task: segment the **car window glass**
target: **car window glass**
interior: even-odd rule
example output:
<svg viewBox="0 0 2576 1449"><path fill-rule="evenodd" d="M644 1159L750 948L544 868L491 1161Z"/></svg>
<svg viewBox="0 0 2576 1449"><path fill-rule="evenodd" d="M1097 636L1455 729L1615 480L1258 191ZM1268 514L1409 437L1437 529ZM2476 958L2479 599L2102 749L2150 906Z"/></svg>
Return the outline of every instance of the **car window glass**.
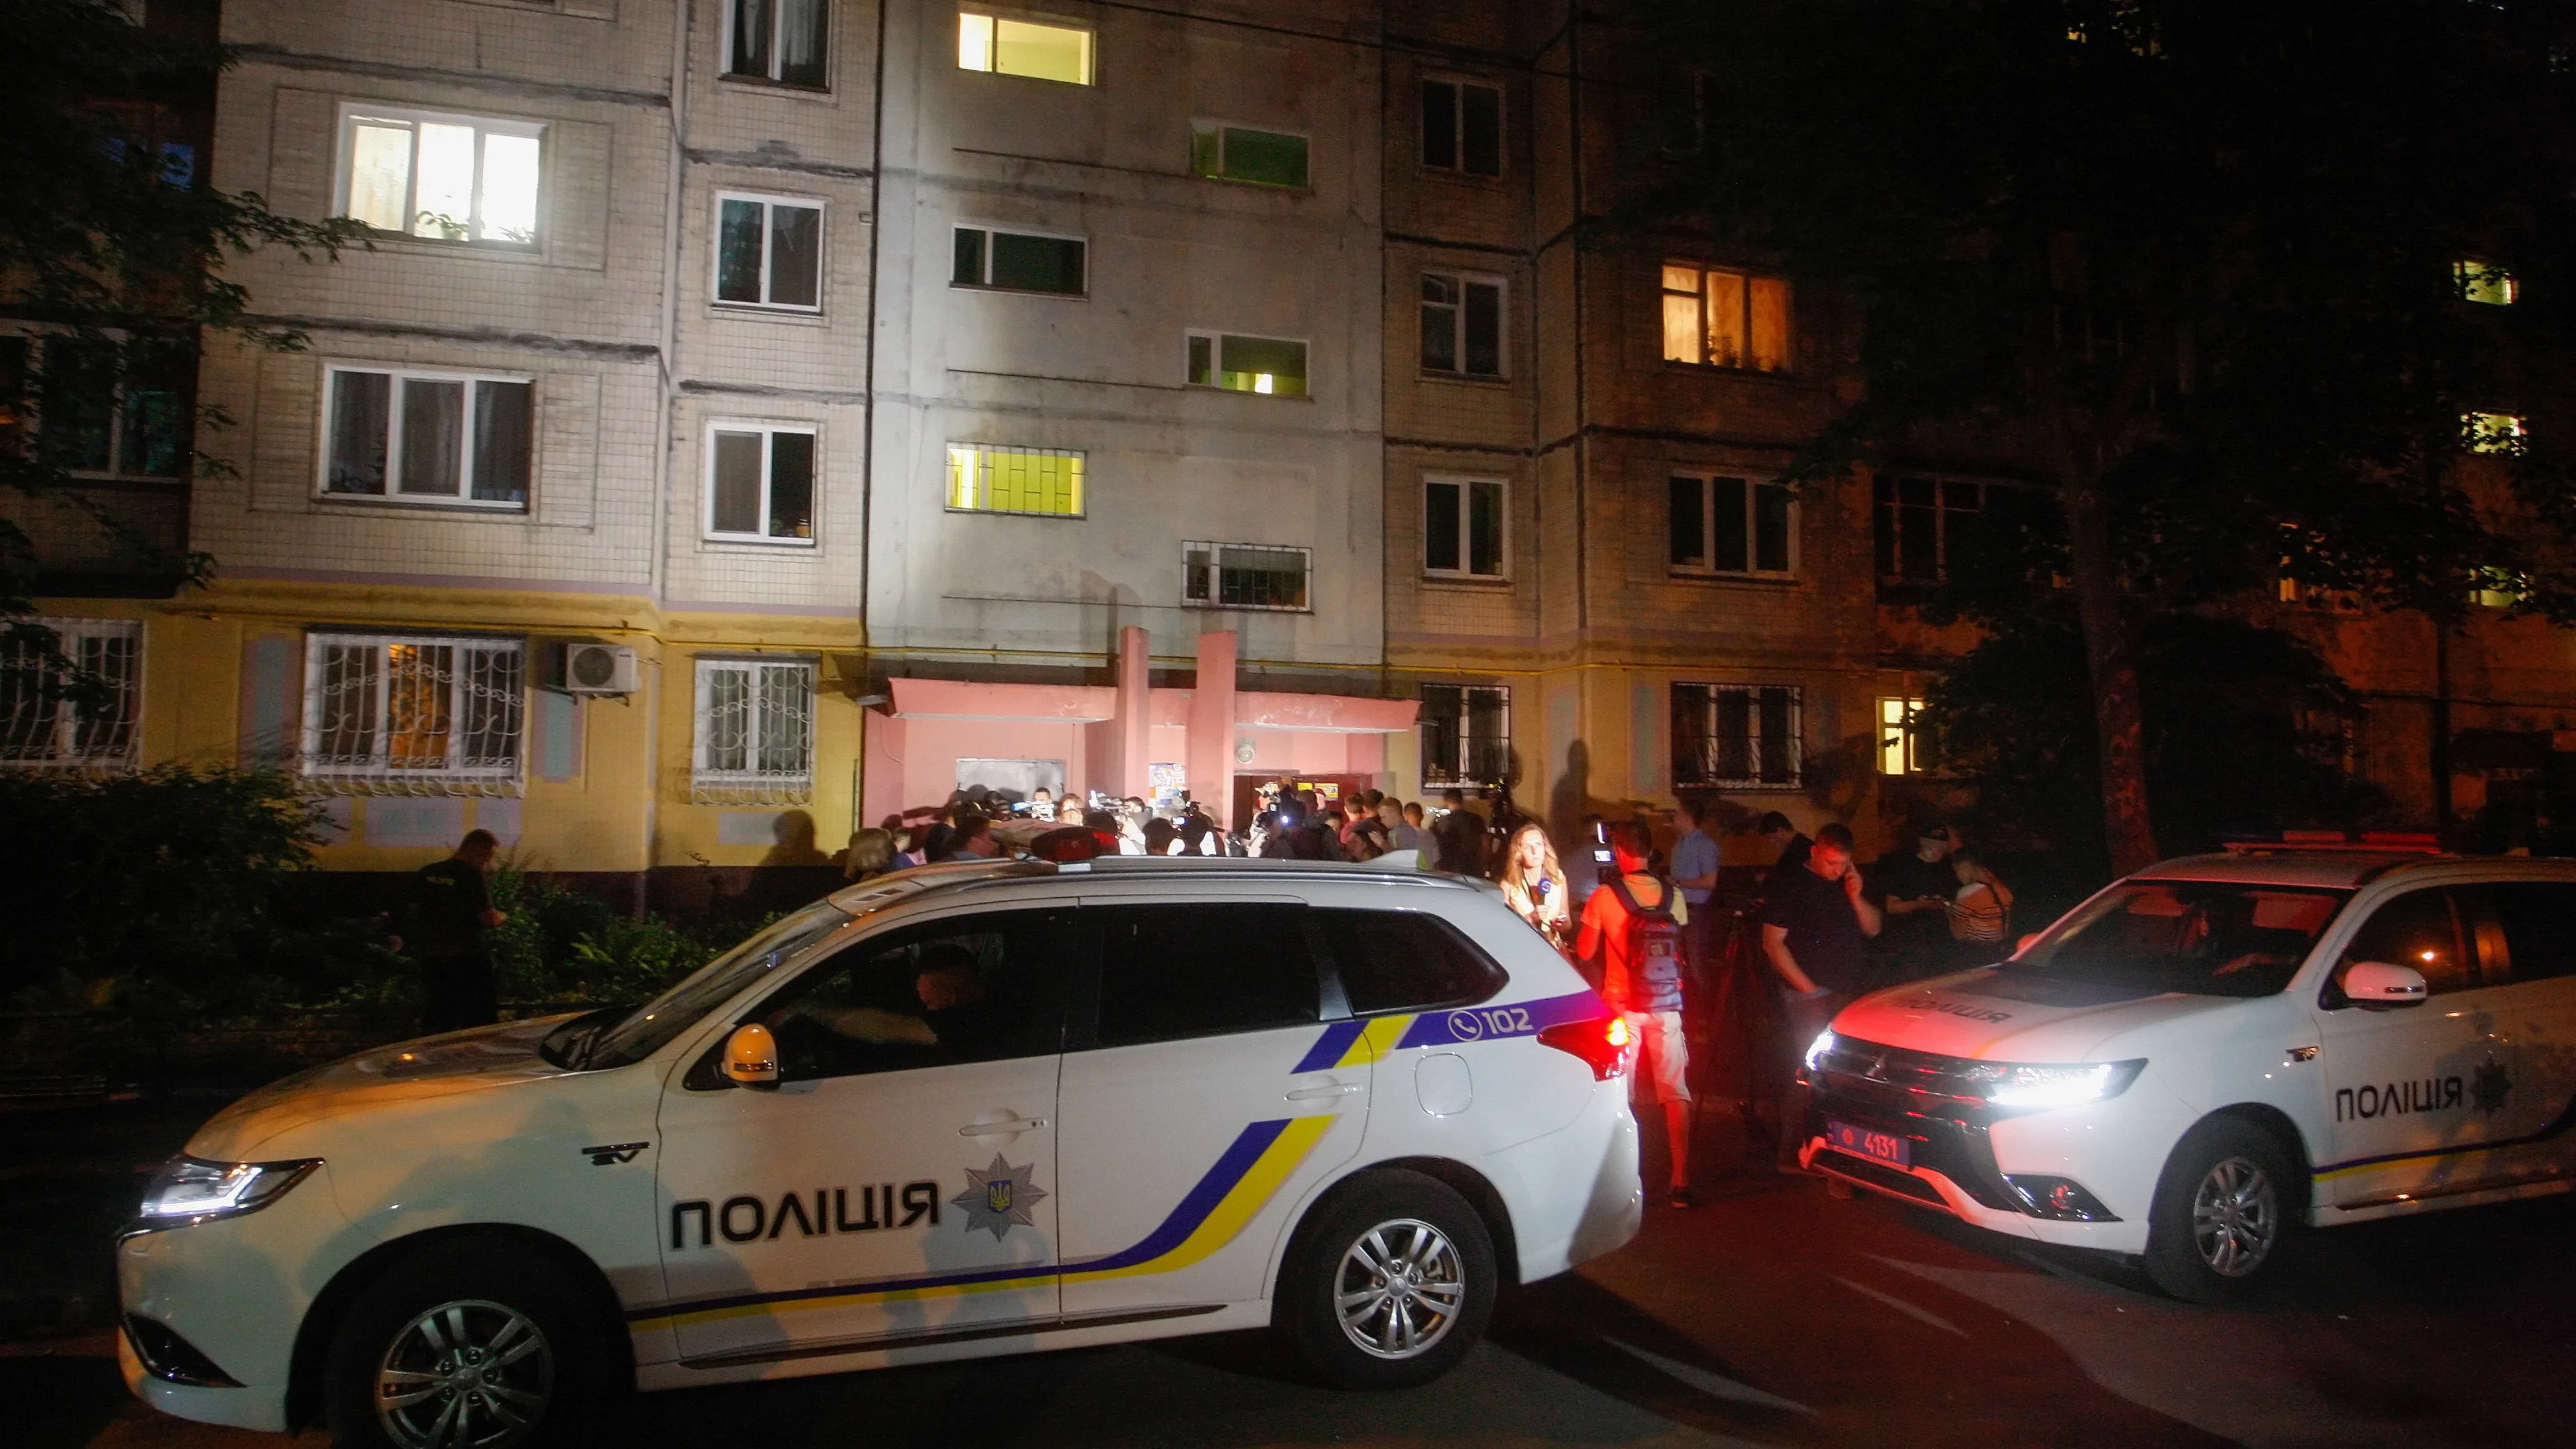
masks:
<svg viewBox="0 0 2576 1449"><path fill-rule="evenodd" d="M2043 974L2148 990L2245 997L2269 995L2284 990L2320 934L2335 917L2349 892L2222 881L2132 879L2110 888L2066 916L2005 966L2009 972Z"/></svg>
<svg viewBox="0 0 2576 1449"><path fill-rule="evenodd" d="M2501 976L2517 982L2576 975L2576 883L2548 882L2499 882L2488 887L2505 941L2509 972L2488 974L2490 985Z"/></svg>
<svg viewBox="0 0 2576 1449"><path fill-rule="evenodd" d="M1084 918L1099 928L1101 949L1097 1041L1103 1047L1227 1034L1312 1023L1320 1019L1319 979L1304 923L1305 906L1218 902L1206 905L1085 908Z"/></svg>
<svg viewBox="0 0 2576 1449"><path fill-rule="evenodd" d="M782 1079L794 1081L1014 1058L1061 1051L1065 969L1070 950L1069 912L1022 911L978 914L862 940L817 965L747 1018L767 1026L778 1039Z"/></svg>
<svg viewBox="0 0 2576 1449"><path fill-rule="evenodd" d="M1463 1007L1489 998L1507 981L1504 972L1439 920L1415 912L1329 909L1316 911L1353 1014Z"/></svg>
<svg viewBox="0 0 2576 1449"><path fill-rule="evenodd" d="M2422 973L2432 994L2468 989L2476 984L2450 890L2428 889L2404 894L2380 906L2346 946L2338 970L2360 960L2407 965Z"/></svg>

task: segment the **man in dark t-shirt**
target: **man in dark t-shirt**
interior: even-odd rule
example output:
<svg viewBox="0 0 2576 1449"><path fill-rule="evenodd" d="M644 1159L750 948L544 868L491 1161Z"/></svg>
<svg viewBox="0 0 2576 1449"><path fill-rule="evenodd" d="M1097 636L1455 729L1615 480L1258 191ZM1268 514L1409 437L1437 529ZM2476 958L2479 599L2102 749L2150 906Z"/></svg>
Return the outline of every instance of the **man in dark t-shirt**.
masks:
<svg viewBox="0 0 2576 1449"><path fill-rule="evenodd" d="M1806 861L1798 869L1776 870L1766 882L1766 899L1761 919L1765 954L1779 978L1783 1008L1788 1024L1788 1058L1779 1066L1789 1079L1781 1092L1779 1163L1783 1170L1798 1171L1796 1155L1807 1134L1805 1093L1796 1090L1794 1078L1807 1047L1864 985L1866 940L1877 935L1884 921L1879 909L1867 899L1853 858L1854 840L1847 826L1832 822L1818 829Z"/></svg>
<svg viewBox="0 0 2576 1449"><path fill-rule="evenodd" d="M491 905L484 872L497 851L498 840L490 831L477 828L465 836L452 856L417 871L404 941L422 971L424 1035L490 1024L497 1020L497 992L484 933L507 918Z"/></svg>
<svg viewBox="0 0 2576 1449"><path fill-rule="evenodd" d="M1952 954L1947 907L1959 884L1948 858L1955 847L1955 834L1946 824L1927 826L1910 849L1883 855L1868 872L1870 890L1887 919L1881 945L1890 956L1894 980L1903 981L1931 975L1945 969Z"/></svg>
<svg viewBox="0 0 2576 1449"><path fill-rule="evenodd" d="M1430 827L1436 851L1435 868L1444 872L1474 876L1483 875L1483 847L1486 826L1483 818L1468 809L1463 791L1452 787L1444 793L1444 812Z"/></svg>

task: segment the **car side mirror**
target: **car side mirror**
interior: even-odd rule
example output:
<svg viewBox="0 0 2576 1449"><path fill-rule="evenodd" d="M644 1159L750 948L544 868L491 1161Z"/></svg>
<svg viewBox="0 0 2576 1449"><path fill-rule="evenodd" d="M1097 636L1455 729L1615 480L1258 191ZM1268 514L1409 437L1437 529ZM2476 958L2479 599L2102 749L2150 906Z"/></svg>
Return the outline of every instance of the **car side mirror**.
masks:
<svg viewBox="0 0 2576 1449"><path fill-rule="evenodd" d="M2369 1007L2399 1007L2420 1005L2430 997L2426 978L2414 968L2400 964L2374 961L2353 962L2344 972L2339 986L2343 995L2354 1004Z"/></svg>
<svg viewBox="0 0 2576 1449"><path fill-rule="evenodd" d="M736 1028L726 1042L722 1061L722 1074L735 1085L763 1089L776 1089L781 1077L776 1039L768 1028L757 1023L746 1023Z"/></svg>

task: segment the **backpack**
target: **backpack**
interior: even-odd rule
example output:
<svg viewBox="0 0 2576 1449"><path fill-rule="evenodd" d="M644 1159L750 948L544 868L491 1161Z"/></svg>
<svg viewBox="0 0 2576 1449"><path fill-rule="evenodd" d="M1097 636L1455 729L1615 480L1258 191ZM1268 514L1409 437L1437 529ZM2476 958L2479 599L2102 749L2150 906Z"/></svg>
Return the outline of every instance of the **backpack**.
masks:
<svg viewBox="0 0 2576 1449"><path fill-rule="evenodd" d="M1683 964L1682 927L1668 908L1675 895L1671 883L1662 881L1664 906L1649 910L1641 906L1629 889L1624 876L1615 876L1608 883L1626 911L1626 1000L1612 1003L1621 1010L1644 1012L1681 1011L1683 1003Z"/></svg>

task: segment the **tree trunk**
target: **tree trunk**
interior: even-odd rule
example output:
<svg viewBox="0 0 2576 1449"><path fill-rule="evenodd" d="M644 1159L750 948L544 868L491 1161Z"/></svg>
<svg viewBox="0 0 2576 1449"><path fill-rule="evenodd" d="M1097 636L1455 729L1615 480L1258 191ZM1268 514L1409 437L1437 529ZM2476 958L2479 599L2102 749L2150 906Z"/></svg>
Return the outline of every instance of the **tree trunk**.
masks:
<svg viewBox="0 0 2576 1449"><path fill-rule="evenodd" d="M2118 574L2113 555L2107 506L2097 474L2080 466L2067 471L2065 501L2071 572L2095 701L2104 838L2112 870L2122 875L2141 869L2160 858L2150 816L2144 773L2144 736L2139 680L2120 607Z"/></svg>

